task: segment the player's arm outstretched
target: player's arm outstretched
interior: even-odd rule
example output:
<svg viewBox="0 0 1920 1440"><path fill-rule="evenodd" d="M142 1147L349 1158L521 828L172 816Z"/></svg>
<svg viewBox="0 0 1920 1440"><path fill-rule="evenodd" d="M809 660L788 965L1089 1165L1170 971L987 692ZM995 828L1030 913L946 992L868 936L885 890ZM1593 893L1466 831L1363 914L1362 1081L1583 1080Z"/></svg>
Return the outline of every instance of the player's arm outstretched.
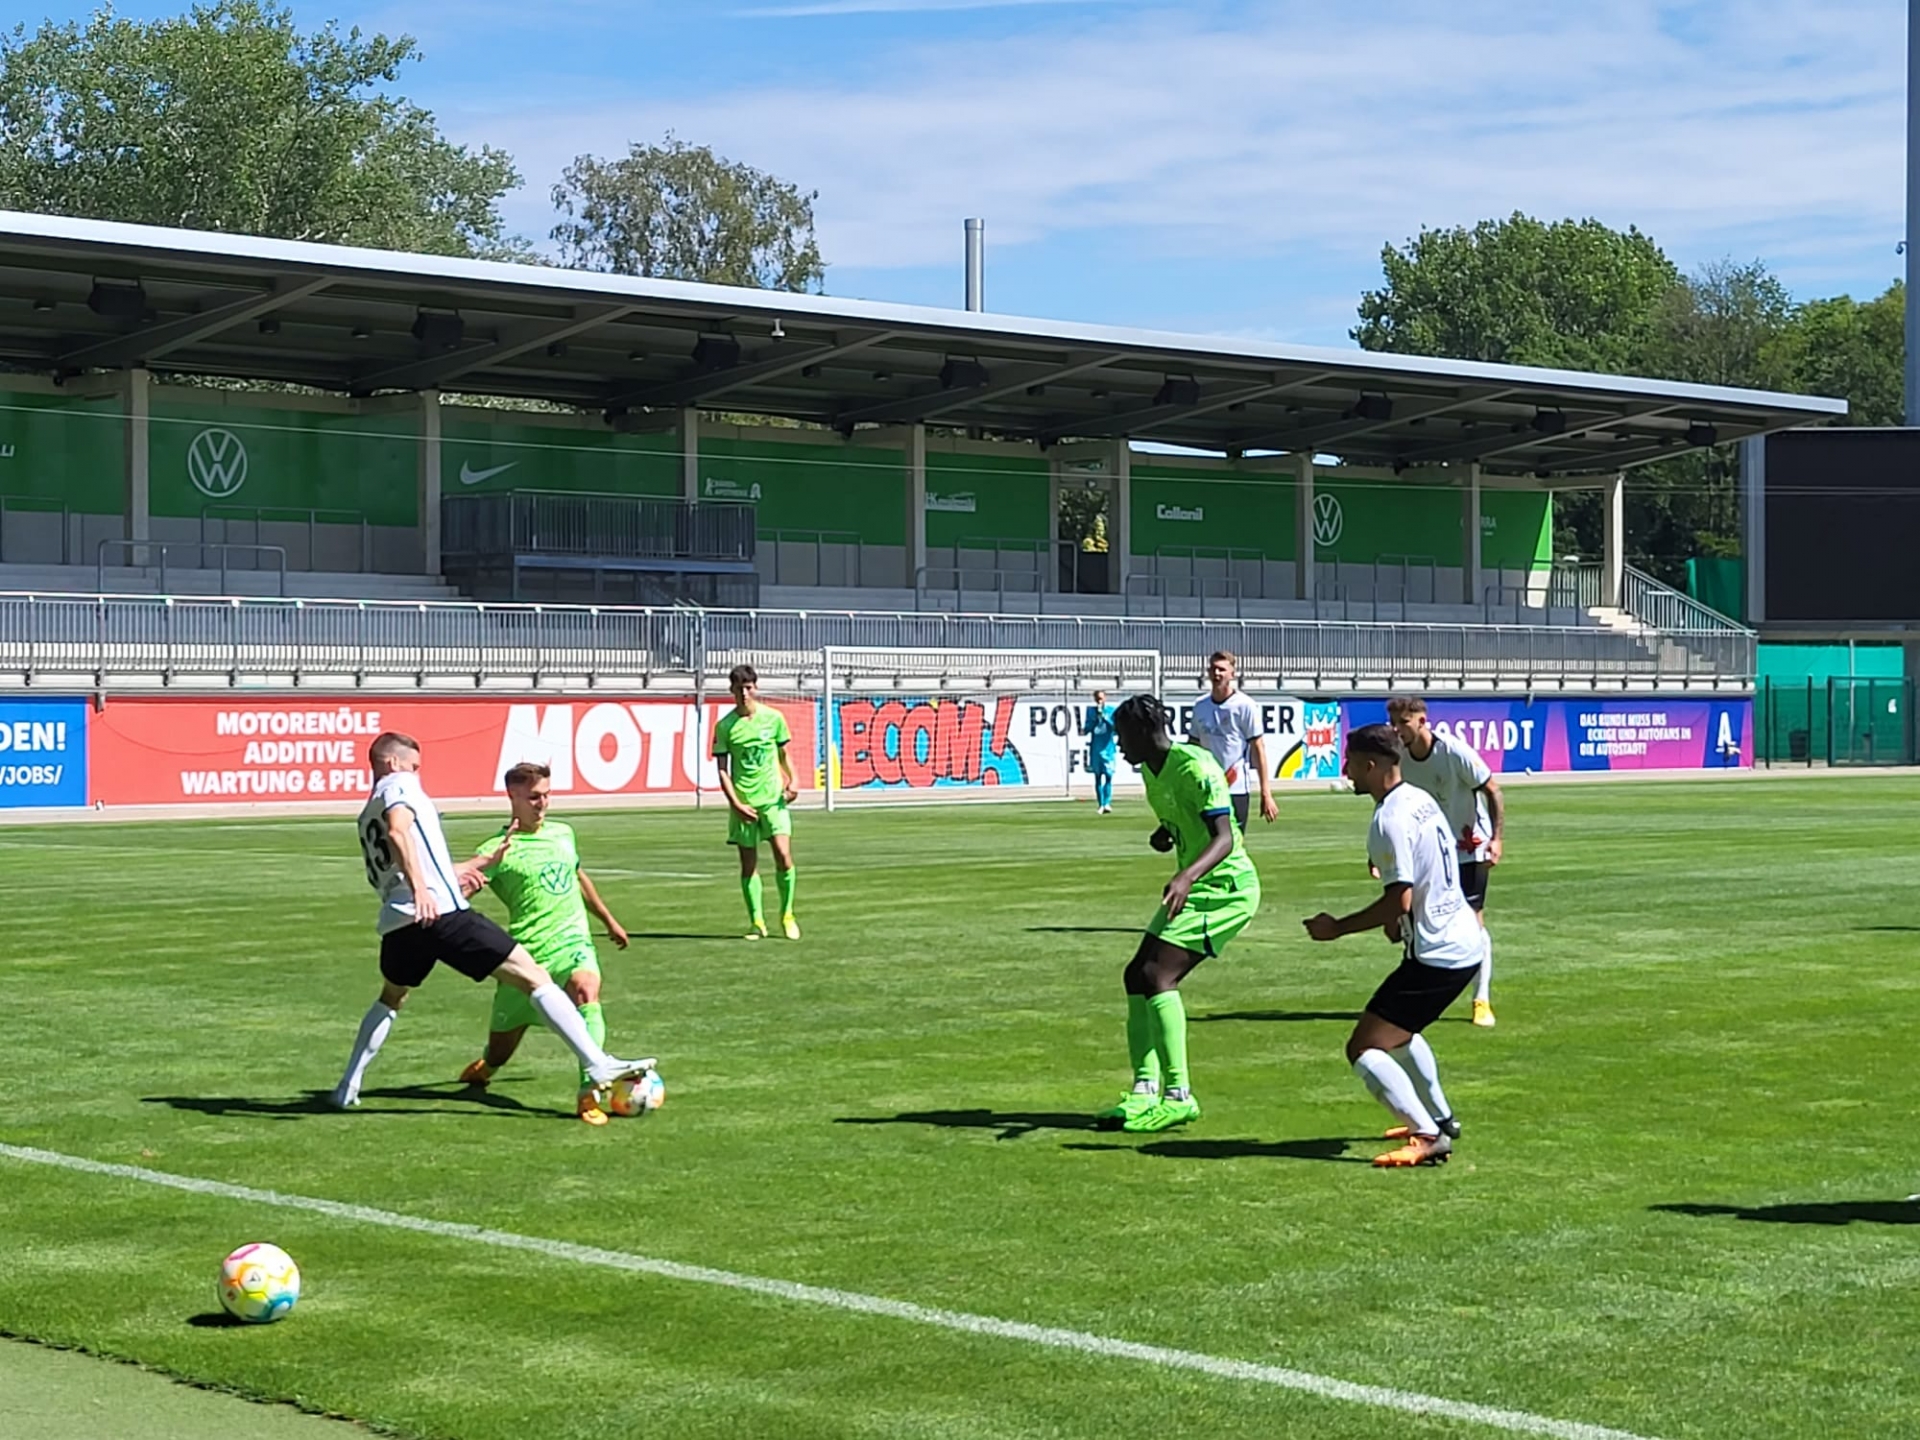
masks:
<svg viewBox="0 0 1920 1440"><path fill-rule="evenodd" d="M405 804L390 806L386 813L388 833L396 858L413 898L416 924L427 925L439 918L440 910L428 883L426 867L422 858L422 845L413 807Z"/></svg>
<svg viewBox="0 0 1920 1440"><path fill-rule="evenodd" d="M1233 852L1236 839L1234 819L1231 810L1209 811L1203 815L1210 837L1209 843L1192 863L1175 874L1168 882L1162 894L1162 901L1169 919L1178 915L1183 908L1194 885L1204 876Z"/></svg>
<svg viewBox="0 0 1920 1440"><path fill-rule="evenodd" d="M582 898L586 906L605 926L609 937L618 949L626 950L631 942L628 933L605 904L586 872L582 869L576 872Z"/></svg>
<svg viewBox="0 0 1920 1440"><path fill-rule="evenodd" d="M455 868L455 878L464 896L471 897L487 884L487 871L498 865L508 852L518 822L510 819L496 847L457 864Z"/></svg>
<svg viewBox="0 0 1920 1440"><path fill-rule="evenodd" d="M1391 939L1399 940L1404 919L1411 911L1413 888L1409 882L1392 882L1385 886L1380 897L1364 909L1344 917L1336 917L1324 911L1303 922L1311 938L1317 941L1330 941L1378 927Z"/></svg>

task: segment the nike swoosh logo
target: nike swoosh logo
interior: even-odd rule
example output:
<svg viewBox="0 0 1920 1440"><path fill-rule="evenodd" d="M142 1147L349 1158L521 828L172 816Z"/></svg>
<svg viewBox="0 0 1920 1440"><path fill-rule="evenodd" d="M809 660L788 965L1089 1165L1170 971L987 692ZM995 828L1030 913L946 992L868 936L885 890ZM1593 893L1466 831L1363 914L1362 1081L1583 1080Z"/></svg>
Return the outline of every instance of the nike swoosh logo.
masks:
<svg viewBox="0 0 1920 1440"><path fill-rule="evenodd" d="M481 470L475 470L467 463L463 462L459 476L460 483L468 486L480 483L513 467L519 462L512 462Z"/></svg>

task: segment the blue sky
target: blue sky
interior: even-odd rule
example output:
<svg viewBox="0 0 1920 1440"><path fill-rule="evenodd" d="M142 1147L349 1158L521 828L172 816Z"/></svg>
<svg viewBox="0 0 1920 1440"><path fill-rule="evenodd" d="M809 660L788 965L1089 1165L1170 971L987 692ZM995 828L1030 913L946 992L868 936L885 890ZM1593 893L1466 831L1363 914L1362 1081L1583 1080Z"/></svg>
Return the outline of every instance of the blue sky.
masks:
<svg viewBox="0 0 1920 1440"><path fill-rule="evenodd" d="M506 207L516 230L542 242L553 221L547 191L568 158L676 133L819 191L815 210L833 294L958 306L964 216L988 219L988 308L1010 312L1312 343L1345 343L1359 292L1378 281L1380 247L1434 226L1522 211L1640 225L1686 268L1724 257L1765 260L1799 296L1879 293L1901 270L1905 0L1265 0L432 0L296 2L303 23L329 19L418 36L425 58L401 83L456 139L508 149L527 181ZM121 3L125 15L173 14L179 4ZM53 18L85 14L89 5L53 4Z"/></svg>

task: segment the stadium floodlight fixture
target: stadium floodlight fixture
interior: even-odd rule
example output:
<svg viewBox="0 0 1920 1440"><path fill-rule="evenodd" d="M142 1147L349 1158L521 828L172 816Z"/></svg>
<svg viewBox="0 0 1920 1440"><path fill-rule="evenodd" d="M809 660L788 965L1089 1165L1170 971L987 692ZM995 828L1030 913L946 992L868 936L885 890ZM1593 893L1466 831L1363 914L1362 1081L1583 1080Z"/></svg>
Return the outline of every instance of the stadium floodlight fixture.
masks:
<svg viewBox="0 0 1920 1440"><path fill-rule="evenodd" d="M416 314L410 332L425 348L439 350L451 350L459 345L464 335L464 320L456 313L421 309Z"/></svg>
<svg viewBox="0 0 1920 1440"><path fill-rule="evenodd" d="M90 291L86 306L95 314L105 318L139 320L147 310L147 296L143 286L138 282L107 282L95 281Z"/></svg>
<svg viewBox="0 0 1920 1440"><path fill-rule="evenodd" d="M1558 409L1537 409L1531 421L1531 428L1537 433L1550 436L1564 434L1567 422L1564 412Z"/></svg>
<svg viewBox="0 0 1920 1440"><path fill-rule="evenodd" d="M1715 426L1703 421L1694 421L1689 424L1686 434L1687 444L1697 448L1712 447L1717 441L1717 430Z"/></svg>
<svg viewBox="0 0 1920 1440"><path fill-rule="evenodd" d="M777 341L786 339L782 320L776 317L773 321L769 337Z"/></svg>
<svg viewBox="0 0 1920 1440"><path fill-rule="evenodd" d="M55 301L47 297L36 297L32 303L32 308L35 312L44 313L51 312L55 307Z"/></svg>
<svg viewBox="0 0 1920 1440"><path fill-rule="evenodd" d="M691 356L702 371L710 372L732 368L740 362L741 347L737 338L727 334L703 334L697 338Z"/></svg>
<svg viewBox="0 0 1920 1440"><path fill-rule="evenodd" d="M939 372L939 381L942 389L977 389L985 386L990 378L987 368L976 359L959 359L948 357Z"/></svg>
<svg viewBox="0 0 1920 1440"><path fill-rule="evenodd" d="M1200 389L1197 379L1191 376L1166 376L1156 393L1153 404L1160 406L1191 406L1199 403Z"/></svg>
<svg viewBox="0 0 1920 1440"><path fill-rule="evenodd" d="M1360 396L1352 412L1355 418L1376 422L1385 422L1392 418L1394 406L1391 397L1384 394L1367 393Z"/></svg>

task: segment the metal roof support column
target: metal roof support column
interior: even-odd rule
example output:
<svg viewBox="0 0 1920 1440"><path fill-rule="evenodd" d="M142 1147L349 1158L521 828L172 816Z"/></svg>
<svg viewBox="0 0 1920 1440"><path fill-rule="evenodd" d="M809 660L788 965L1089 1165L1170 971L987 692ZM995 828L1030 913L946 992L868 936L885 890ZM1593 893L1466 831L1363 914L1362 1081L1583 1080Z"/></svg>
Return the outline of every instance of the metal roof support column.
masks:
<svg viewBox="0 0 1920 1440"><path fill-rule="evenodd" d="M1476 462L1468 464L1463 489L1462 534L1462 604L1473 605L1480 603L1482 579L1482 467Z"/></svg>
<svg viewBox="0 0 1920 1440"><path fill-rule="evenodd" d="M700 500L700 434L699 411L690 406L680 409L677 429L681 443L683 474L683 498L690 502Z"/></svg>
<svg viewBox="0 0 1920 1440"><path fill-rule="evenodd" d="M123 537L131 541L145 541L151 539L150 426L150 373L144 366L134 366L125 371L125 405L126 406ZM125 563L134 564L146 563L144 557L128 556Z"/></svg>
<svg viewBox="0 0 1920 1440"><path fill-rule="evenodd" d="M1114 478L1108 529L1108 545L1112 570L1112 583L1117 594L1126 595L1132 556L1131 495L1131 446L1128 437L1122 436L1115 439L1112 465Z"/></svg>
<svg viewBox="0 0 1920 1440"><path fill-rule="evenodd" d="M907 426L904 437L904 505L905 579L908 586L919 589L922 569L927 563L927 467L926 426L920 422Z"/></svg>
<svg viewBox="0 0 1920 1440"><path fill-rule="evenodd" d="M1618 609L1622 604L1624 573L1625 526L1624 505L1624 473L1617 473L1608 479L1602 487L1603 503L1603 578L1602 605Z"/></svg>
<svg viewBox="0 0 1920 1440"><path fill-rule="evenodd" d="M1316 550L1314 532L1315 477L1313 456L1309 452L1295 456L1297 478L1296 493L1295 599L1312 600L1314 596Z"/></svg>
<svg viewBox="0 0 1920 1440"><path fill-rule="evenodd" d="M1764 436L1754 436L1740 442L1739 459L1742 530L1742 547L1745 558L1746 586L1746 624L1756 627L1766 619L1765 593L1766 581L1766 521L1765 498L1766 440Z"/></svg>
<svg viewBox="0 0 1920 1440"><path fill-rule="evenodd" d="M421 547L422 574L437 577L442 573L442 414L439 390L428 389L417 392L419 411L418 519Z"/></svg>

